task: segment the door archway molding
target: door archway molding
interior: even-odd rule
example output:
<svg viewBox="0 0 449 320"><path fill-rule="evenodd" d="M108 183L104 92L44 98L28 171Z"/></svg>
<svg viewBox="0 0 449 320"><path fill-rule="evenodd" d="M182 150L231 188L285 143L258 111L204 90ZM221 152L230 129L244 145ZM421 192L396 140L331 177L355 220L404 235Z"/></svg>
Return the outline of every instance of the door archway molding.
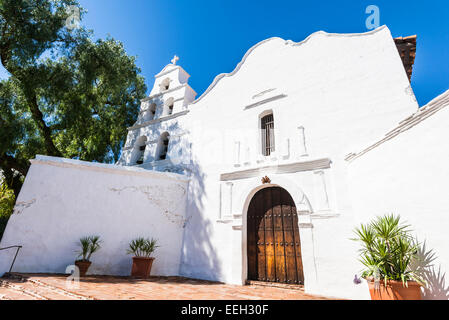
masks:
<svg viewBox="0 0 449 320"><path fill-rule="evenodd" d="M311 214L313 210L307 196L297 184L289 178L277 175L270 175L271 183L261 184L260 179L253 178L248 181L239 196L235 204L234 212L242 212L242 227L240 232L236 231L238 239L234 239L240 243L240 248L236 247L237 243L235 243L233 251L234 257L240 255L240 266L235 265L236 271L239 275L240 281L234 281L244 284L247 280L248 273L247 256L247 220L249 204L254 195L260 190L271 187L280 187L286 190L291 196L298 211L309 211ZM315 247L313 237L313 228L303 228L299 227L299 231L301 242L301 248L306 292L309 286L313 286L317 280L317 270L315 262ZM234 273L235 277L238 274ZM239 250L240 254L236 251Z"/></svg>

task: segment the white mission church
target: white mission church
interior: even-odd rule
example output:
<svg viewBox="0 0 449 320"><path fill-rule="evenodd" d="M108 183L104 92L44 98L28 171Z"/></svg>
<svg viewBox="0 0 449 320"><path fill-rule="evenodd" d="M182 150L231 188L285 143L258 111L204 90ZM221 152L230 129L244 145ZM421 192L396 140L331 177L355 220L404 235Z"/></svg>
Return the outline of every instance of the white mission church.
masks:
<svg viewBox="0 0 449 320"><path fill-rule="evenodd" d="M132 258L125 253L130 240L138 236L158 238L160 247L156 252L152 275L176 275L242 285L251 280L303 285L307 293L347 298L370 299L366 283L355 285L352 278L362 267L358 260L358 244L351 240L353 228L377 215L395 213L411 224L415 233L438 257L427 273L428 288L423 291L423 299L448 299L449 285L444 276L449 269L449 199L448 195L449 167L449 90L419 109L409 80L415 55L416 37L394 39L386 26L361 34L331 34L319 31L301 42L272 38L262 41L251 48L232 72L219 75L200 97L188 84L190 75L178 64L176 57L155 76L154 86L148 97L142 100L138 120L128 131L127 140L117 165L101 164L38 155L33 161L0 246L23 245L14 267L15 272L64 273L76 258L75 250L80 237L93 234L100 235L103 241L102 249L94 255L90 274L129 275ZM0 274L7 271L14 253L0 255Z"/></svg>

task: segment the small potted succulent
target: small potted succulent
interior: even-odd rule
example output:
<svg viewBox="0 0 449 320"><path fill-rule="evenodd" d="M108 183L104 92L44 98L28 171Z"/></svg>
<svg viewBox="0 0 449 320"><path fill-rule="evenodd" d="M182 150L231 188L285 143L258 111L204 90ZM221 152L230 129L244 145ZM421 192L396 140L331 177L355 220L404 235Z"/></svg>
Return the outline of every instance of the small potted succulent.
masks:
<svg viewBox="0 0 449 320"><path fill-rule="evenodd" d="M133 262L132 267L131 276L141 278L148 278L150 274L153 261L154 261L154 257L150 257L157 247L157 240L153 239L147 239L140 237L131 241L129 245L128 254L133 254Z"/></svg>
<svg viewBox="0 0 449 320"><path fill-rule="evenodd" d="M354 230L357 238L351 239L362 243L362 247L360 250L360 262L367 268L362 272L361 276L367 280L372 301L373 300L421 300L421 286L425 286L425 282L420 275L416 268L412 268L419 260L418 255L419 245L410 234L409 225L400 224L400 216L390 215L386 215L381 217L378 217L368 224L363 224Z"/></svg>
<svg viewBox="0 0 449 320"><path fill-rule="evenodd" d="M75 265L79 268L80 275L81 277L85 276L87 271L91 264L90 257L91 259L92 254L99 250L101 246L100 245L101 241L99 236L89 236L87 237L82 237L79 244L81 249L78 251L79 255L79 259L75 261Z"/></svg>

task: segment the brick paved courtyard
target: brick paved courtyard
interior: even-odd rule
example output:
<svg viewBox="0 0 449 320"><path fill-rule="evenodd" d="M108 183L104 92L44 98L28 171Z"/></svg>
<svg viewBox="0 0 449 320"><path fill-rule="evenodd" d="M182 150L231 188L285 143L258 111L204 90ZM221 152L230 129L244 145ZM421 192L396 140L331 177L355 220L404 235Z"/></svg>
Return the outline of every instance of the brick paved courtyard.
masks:
<svg viewBox="0 0 449 320"><path fill-rule="evenodd" d="M0 300L78 300L93 299L104 300L179 300L183 299L214 300L228 299L233 300L264 300L268 299L305 300L327 300L328 298L306 294L301 290L256 285L238 286L200 280L189 279L180 277L153 277L145 280L126 277L98 276L88 276L80 280L78 288L69 288L66 283L67 275L47 274L14 274L13 277L0 278Z"/></svg>

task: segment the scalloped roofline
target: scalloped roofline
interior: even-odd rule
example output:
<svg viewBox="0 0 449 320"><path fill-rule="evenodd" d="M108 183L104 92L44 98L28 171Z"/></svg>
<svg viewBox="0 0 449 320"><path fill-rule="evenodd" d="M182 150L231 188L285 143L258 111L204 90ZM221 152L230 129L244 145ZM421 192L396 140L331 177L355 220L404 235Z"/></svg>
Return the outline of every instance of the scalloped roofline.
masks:
<svg viewBox="0 0 449 320"><path fill-rule="evenodd" d="M308 42L312 38L318 35L346 37L365 36L380 32L385 29L389 30L387 26L383 25L373 30L367 32L361 33L330 33L323 31L317 31L311 34L303 40L299 42L295 42L291 40L286 40L282 38L278 37L272 37L261 41L251 47L245 54L242 59L237 65L232 72L228 73L222 73L216 76L212 82L206 90L199 97L188 105L194 104L198 102L210 92L218 83L223 78L232 76L239 71L241 67L245 62L248 56L258 47L267 42L274 40L281 40L286 42L284 43L294 46L299 46L304 44Z"/></svg>

